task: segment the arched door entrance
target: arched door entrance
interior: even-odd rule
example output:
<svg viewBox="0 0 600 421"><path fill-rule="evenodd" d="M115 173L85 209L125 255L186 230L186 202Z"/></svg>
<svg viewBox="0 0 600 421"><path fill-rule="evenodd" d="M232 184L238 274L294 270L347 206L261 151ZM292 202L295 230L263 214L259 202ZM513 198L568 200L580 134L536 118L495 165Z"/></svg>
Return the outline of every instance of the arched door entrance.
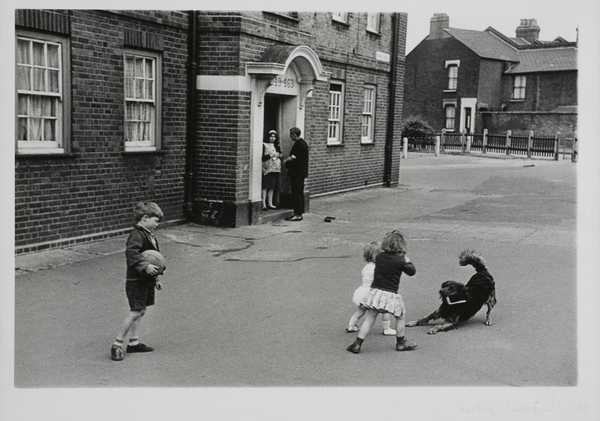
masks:
<svg viewBox="0 0 600 421"><path fill-rule="evenodd" d="M280 135L281 144L284 155L288 154L291 147L291 142L289 138L289 129L294 126L299 127L304 135L304 106L306 97L311 95L316 80L324 81L328 80L328 75L324 70L316 53L309 46L271 46L263 54L260 62L247 64L246 70L251 79L251 135L249 199L252 205L252 209L259 211L261 202L262 156L262 145L264 137L268 130L275 129ZM287 187L286 178L282 176L283 190ZM275 127L266 127L269 124Z"/></svg>

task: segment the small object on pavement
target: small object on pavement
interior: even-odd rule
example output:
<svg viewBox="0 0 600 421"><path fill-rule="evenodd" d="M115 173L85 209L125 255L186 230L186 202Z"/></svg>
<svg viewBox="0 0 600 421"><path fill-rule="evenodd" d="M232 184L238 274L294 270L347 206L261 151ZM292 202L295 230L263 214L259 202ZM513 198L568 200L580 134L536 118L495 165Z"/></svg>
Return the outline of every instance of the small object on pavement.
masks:
<svg viewBox="0 0 600 421"><path fill-rule="evenodd" d="M331 222L337 218L333 216L327 216L324 218L324 222Z"/></svg>

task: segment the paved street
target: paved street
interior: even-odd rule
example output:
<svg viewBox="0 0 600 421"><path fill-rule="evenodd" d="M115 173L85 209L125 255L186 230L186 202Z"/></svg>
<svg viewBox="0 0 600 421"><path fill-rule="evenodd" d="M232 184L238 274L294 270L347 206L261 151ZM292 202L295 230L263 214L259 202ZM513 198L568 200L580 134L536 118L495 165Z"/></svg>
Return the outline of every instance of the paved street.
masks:
<svg viewBox="0 0 600 421"><path fill-rule="evenodd" d="M81 386L339 386L464 385L522 386L573 385L577 382L575 234L576 166L568 161L529 161L415 154L401 163L400 185L396 188L378 188L313 199L304 221L224 229L188 224L158 230L161 247L170 264L164 278L166 286L142 323L142 339L157 349L149 355L131 355L118 364L109 360L109 346L127 310L124 292L124 236L72 248L16 257L15 313L15 382L18 387ZM383 337L379 320L357 356L344 350L355 337L343 331L354 309L350 298L360 279L362 245L397 227L408 236L410 256L418 271L414 277L402 277L401 287L410 319L425 315L438 305L437 290L441 282L450 279L466 282L473 270L457 266L457 254L465 247L481 250L496 281L498 304L492 314L493 327L483 326L483 311L459 330L427 336L425 326L408 329L409 338L420 344L417 352L394 352L394 338ZM324 216L336 216L332 223L323 222Z"/></svg>

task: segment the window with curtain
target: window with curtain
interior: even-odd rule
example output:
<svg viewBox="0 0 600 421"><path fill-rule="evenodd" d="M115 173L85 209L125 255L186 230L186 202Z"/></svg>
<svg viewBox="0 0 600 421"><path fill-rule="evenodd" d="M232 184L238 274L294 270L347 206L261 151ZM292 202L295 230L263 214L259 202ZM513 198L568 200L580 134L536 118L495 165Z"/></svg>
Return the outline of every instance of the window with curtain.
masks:
<svg viewBox="0 0 600 421"><path fill-rule="evenodd" d="M340 144L342 140L342 124L344 108L343 84L338 82L331 82L329 90L329 100L328 131L327 144Z"/></svg>
<svg viewBox="0 0 600 421"><path fill-rule="evenodd" d="M65 107L65 91L64 80L66 56L66 40L59 37L24 32L23 34L17 33L16 42L16 129L17 153L65 153L66 140Z"/></svg>
<svg viewBox="0 0 600 421"><path fill-rule="evenodd" d="M525 99L526 87L526 76L522 75L518 75L520 76L514 76L513 90L512 99Z"/></svg>
<svg viewBox="0 0 600 421"><path fill-rule="evenodd" d="M160 109L160 58L158 54L143 52L129 51L124 54L125 117L124 122L125 151L150 151L159 149Z"/></svg>
<svg viewBox="0 0 600 421"><path fill-rule="evenodd" d="M373 143L374 137L374 121L376 90L374 86L367 86L363 88L363 107L361 119L361 143Z"/></svg>
<svg viewBox="0 0 600 421"><path fill-rule="evenodd" d="M456 90L457 88L458 70L458 66L456 65L450 65L447 67L448 73L448 85L447 89L450 90Z"/></svg>
<svg viewBox="0 0 600 421"><path fill-rule="evenodd" d="M445 124L444 126L446 130L450 130L451 131L455 130L456 104L447 104L444 106L445 114Z"/></svg>
<svg viewBox="0 0 600 421"><path fill-rule="evenodd" d="M346 12L333 12L332 15L332 20L339 22L346 23L348 23L348 13Z"/></svg>
<svg viewBox="0 0 600 421"><path fill-rule="evenodd" d="M378 33L380 32L380 14L378 13L367 13L367 30L371 32Z"/></svg>

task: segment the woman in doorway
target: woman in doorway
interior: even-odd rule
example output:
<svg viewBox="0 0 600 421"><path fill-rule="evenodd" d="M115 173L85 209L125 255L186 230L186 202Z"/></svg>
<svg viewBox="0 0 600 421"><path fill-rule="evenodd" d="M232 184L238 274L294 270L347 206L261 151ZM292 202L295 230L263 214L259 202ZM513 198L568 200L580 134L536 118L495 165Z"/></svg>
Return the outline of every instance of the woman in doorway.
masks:
<svg viewBox="0 0 600 421"><path fill-rule="evenodd" d="M262 208L263 210L276 208L273 202L273 198L279 187L279 178L281 170L281 152L278 134L275 130L270 130L268 133L266 138L263 143L263 154L262 158L263 166L262 189Z"/></svg>

